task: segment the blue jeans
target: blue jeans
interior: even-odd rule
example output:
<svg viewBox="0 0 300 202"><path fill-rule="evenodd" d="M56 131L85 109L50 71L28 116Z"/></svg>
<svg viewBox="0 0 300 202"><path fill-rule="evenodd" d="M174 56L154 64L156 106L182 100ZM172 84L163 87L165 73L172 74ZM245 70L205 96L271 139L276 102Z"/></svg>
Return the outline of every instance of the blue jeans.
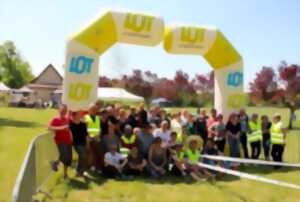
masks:
<svg viewBox="0 0 300 202"><path fill-rule="evenodd" d="M233 138L229 136L228 141L230 149L230 156L233 157L240 157L240 144L239 139Z"/></svg>

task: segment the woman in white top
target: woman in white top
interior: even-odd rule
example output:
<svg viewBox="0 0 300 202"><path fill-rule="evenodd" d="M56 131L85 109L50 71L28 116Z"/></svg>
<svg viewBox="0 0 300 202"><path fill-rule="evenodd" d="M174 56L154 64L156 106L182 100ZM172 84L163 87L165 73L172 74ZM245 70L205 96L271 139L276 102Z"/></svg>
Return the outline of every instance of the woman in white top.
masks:
<svg viewBox="0 0 300 202"><path fill-rule="evenodd" d="M167 128L169 128L168 123L167 121L163 121L161 124L161 127L157 129L155 129L153 133L154 137L160 137L162 141L162 147L166 148L170 139L170 137L171 131Z"/></svg>

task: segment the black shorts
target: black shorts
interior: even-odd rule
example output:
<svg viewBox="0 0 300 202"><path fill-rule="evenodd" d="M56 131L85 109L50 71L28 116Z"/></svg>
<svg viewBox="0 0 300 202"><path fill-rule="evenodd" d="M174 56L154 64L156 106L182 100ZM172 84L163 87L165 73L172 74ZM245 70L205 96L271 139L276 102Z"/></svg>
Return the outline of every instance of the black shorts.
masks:
<svg viewBox="0 0 300 202"><path fill-rule="evenodd" d="M70 144L57 144L59 155L59 160L66 166L71 166L72 160L72 145Z"/></svg>

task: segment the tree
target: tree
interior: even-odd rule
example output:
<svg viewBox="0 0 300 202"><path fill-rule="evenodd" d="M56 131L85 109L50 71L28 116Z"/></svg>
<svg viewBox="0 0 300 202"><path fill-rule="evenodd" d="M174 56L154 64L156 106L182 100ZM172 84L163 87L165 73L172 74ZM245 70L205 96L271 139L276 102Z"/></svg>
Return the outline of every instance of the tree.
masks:
<svg viewBox="0 0 300 202"><path fill-rule="evenodd" d="M281 62L278 69L278 74L270 67L264 67L260 72L256 74L256 77L254 81L250 83L250 97L253 102L257 104L258 103L264 102L268 104L280 104L283 106L287 107L290 111L289 128L292 129L293 127L293 119L295 115L295 111L300 108L300 66L295 64L289 65L285 62Z"/></svg>
<svg viewBox="0 0 300 202"><path fill-rule="evenodd" d="M192 82L193 82L194 88L199 92L201 92L201 94L208 94L213 95L214 85L214 72L212 71L207 74L196 74L195 77Z"/></svg>
<svg viewBox="0 0 300 202"><path fill-rule="evenodd" d="M258 104L264 102L268 103L269 102L270 102L275 95L277 90L278 85L277 82L276 74L273 68L271 67L263 67L261 71L256 74L256 77L253 82L250 82L250 97L254 104Z"/></svg>
<svg viewBox="0 0 300 202"><path fill-rule="evenodd" d="M34 78L32 73L31 68L28 62L24 61L16 47L12 41L7 41L2 45L0 45L0 81L2 81L7 85L12 88L20 88Z"/></svg>
<svg viewBox="0 0 300 202"><path fill-rule="evenodd" d="M147 102L150 98L151 98L153 89L151 83L145 80L144 81L144 76L142 71L137 69L134 69L131 75L123 75L119 85L120 86L128 90L129 91L145 98Z"/></svg>
<svg viewBox="0 0 300 202"><path fill-rule="evenodd" d="M279 76L281 84L281 88L279 89L277 93L277 97L281 100L282 104L288 108L289 108L290 112L289 127L291 130L293 127L293 119L295 115L295 111L300 108L300 66L295 64L289 65L285 62L282 62L279 67Z"/></svg>

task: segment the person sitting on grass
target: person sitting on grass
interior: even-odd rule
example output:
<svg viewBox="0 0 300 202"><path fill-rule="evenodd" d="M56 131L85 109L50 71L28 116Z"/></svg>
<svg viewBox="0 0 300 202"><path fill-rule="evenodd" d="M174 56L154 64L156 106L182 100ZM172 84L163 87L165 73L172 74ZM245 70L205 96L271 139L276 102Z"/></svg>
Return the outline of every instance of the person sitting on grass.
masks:
<svg viewBox="0 0 300 202"><path fill-rule="evenodd" d="M67 172L69 166L70 168L72 161L72 146L73 140L72 135L69 128L69 119L67 116L68 110L66 105L62 104L59 108L59 116L56 117L52 119L48 127L49 130L54 132L54 139L57 146L59 155L59 159L56 161L51 162L52 169L57 172L59 163L62 162L64 166L64 171L63 171L65 180L68 176Z"/></svg>
<svg viewBox="0 0 300 202"><path fill-rule="evenodd" d="M113 144L109 145L109 152L106 153L104 157L104 167L103 172L107 177L118 178L123 178L123 169L127 162L127 159L123 157L119 152L118 154L118 147L116 144Z"/></svg>
<svg viewBox="0 0 300 202"><path fill-rule="evenodd" d="M150 170L151 175L156 178L159 178L165 175L166 173L167 155L166 149L162 147L162 140L160 137L156 137L153 142L153 143L150 147L148 157L148 159Z"/></svg>
<svg viewBox="0 0 300 202"><path fill-rule="evenodd" d="M190 138L188 142L188 149L186 150L185 157L187 161L186 164L187 170L190 174L193 179L197 181L202 181L207 180L208 177L212 175L207 171L207 170L200 167L196 164L199 162L200 158L200 150L199 152L200 144L200 140L199 140L195 138Z"/></svg>
<svg viewBox="0 0 300 202"><path fill-rule="evenodd" d="M186 172L185 159L184 160L185 154L183 150L183 145L181 144L175 144L172 148L171 152L172 150L171 156L173 163L173 165L171 169L171 173L175 176L186 176Z"/></svg>
<svg viewBox="0 0 300 202"><path fill-rule="evenodd" d="M201 154L202 155L212 155L216 156L218 155L222 155L222 153L216 148L214 140L212 138L208 138L208 139L204 148L202 149ZM214 166L217 165L224 167L224 163L221 161L217 161L206 158L203 158L203 163ZM209 171L208 172L212 174L212 176L219 173ZM222 176L222 174L219 175ZM228 167L229 169L229 164Z"/></svg>
<svg viewBox="0 0 300 202"><path fill-rule="evenodd" d="M139 176L143 174L147 173L147 162L142 156L139 152L137 146L133 146L131 149L127 158L126 174L126 175L130 175Z"/></svg>

